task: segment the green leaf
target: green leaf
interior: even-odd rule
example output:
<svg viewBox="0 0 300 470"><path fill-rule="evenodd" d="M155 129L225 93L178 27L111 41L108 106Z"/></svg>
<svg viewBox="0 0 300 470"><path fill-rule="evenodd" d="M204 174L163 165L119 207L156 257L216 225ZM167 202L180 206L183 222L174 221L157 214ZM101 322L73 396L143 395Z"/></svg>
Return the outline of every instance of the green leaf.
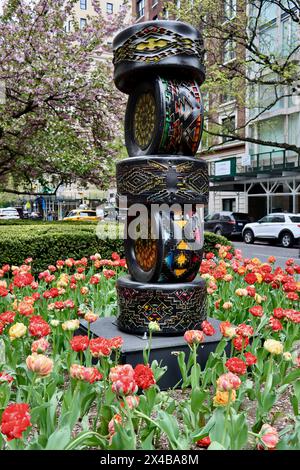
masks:
<svg viewBox="0 0 300 470"><path fill-rule="evenodd" d="M186 367L185 357L185 353L182 351L178 353L177 359L178 363L182 378L182 386L185 387L188 385L187 366Z"/></svg>
<svg viewBox="0 0 300 470"><path fill-rule="evenodd" d="M192 389L191 398L191 408L193 412L194 413L198 413L200 410L203 403L207 397L207 393L202 390L198 387L194 388L196 389Z"/></svg>
<svg viewBox="0 0 300 470"><path fill-rule="evenodd" d="M225 411L222 407L218 408L214 411L215 419L214 425L210 431L209 434L211 441L215 441L222 442L224 436L225 422ZM226 437L229 437L227 432Z"/></svg>
<svg viewBox="0 0 300 470"><path fill-rule="evenodd" d="M277 397L275 391L274 391L268 395L265 395L265 393L262 397L262 405L264 412L269 412L275 402Z"/></svg>
<svg viewBox="0 0 300 470"><path fill-rule="evenodd" d="M55 431L49 438L45 450L62 450L66 447L69 442L71 438L71 433L70 428L67 424L65 426Z"/></svg>
<svg viewBox="0 0 300 470"><path fill-rule="evenodd" d="M248 438L248 428L245 416L245 414L236 414L234 410L232 410L232 416L231 421L232 425L231 432L231 449L234 450L239 450L243 449L243 448L247 442Z"/></svg>
<svg viewBox="0 0 300 470"><path fill-rule="evenodd" d="M283 384L287 384L291 383L295 381L299 378L300 378L300 368L297 368L288 374L283 381Z"/></svg>
<svg viewBox="0 0 300 470"><path fill-rule="evenodd" d="M148 435L146 438L142 440L141 446L143 450L153 450L155 449L153 443L153 438L155 431L155 429L153 429Z"/></svg>
<svg viewBox="0 0 300 470"><path fill-rule="evenodd" d="M165 432L169 439L172 443L176 443L179 436L179 430L178 423L175 418L174 416L170 415L165 412L160 410L157 417L155 421L159 427L163 432Z"/></svg>
<svg viewBox="0 0 300 470"><path fill-rule="evenodd" d="M226 450L226 448L218 442L216 441L212 441L209 447L208 446L208 450Z"/></svg>
<svg viewBox="0 0 300 470"><path fill-rule="evenodd" d="M293 408L294 415L297 416L299 415L299 402L296 396L291 396L290 399L291 404Z"/></svg>
<svg viewBox="0 0 300 470"><path fill-rule="evenodd" d="M112 442L110 448L110 449L115 450L135 450L136 448L136 438L135 434L132 434L131 431L118 425L118 423L115 423L114 426L116 431L114 435L113 434Z"/></svg>
<svg viewBox="0 0 300 470"><path fill-rule="evenodd" d="M192 434L192 436L191 436L194 442L203 438L207 436L215 424L216 416L217 415L213 414L212 415L204 427L199 431L199 430Z"/></svg>

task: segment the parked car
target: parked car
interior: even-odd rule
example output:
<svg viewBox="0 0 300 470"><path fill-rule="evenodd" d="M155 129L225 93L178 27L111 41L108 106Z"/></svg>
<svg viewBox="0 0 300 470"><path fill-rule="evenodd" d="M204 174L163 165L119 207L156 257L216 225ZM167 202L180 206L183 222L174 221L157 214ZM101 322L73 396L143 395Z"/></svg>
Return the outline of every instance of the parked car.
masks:
<svg viewBox="0 0 300 470"><path fill-rule="evenodd" d="M8 207L6 208L0 208L0 219L5 220L16 219L20 219L20 216L16 208L12 207Z"/></svg>
<svg viewBox="0 0 300 470"><path fill-rule="evenodd" d="M245 225L252 221L248 214L237 212L223 211L206 216L204 220L204 227L205 231L213 232L218 235L231 236L238 235L240 236Z"/></svg>
<svg viewBox="0 0 300 470"><path fill-rule="evenodd" d="M72 221L96 221L100 220L95 210L83 209L76 209L69 212L66 217L63 218L63 220Z"/></svg>
<svg viewBox="0 0 300 470"><path fill-rule="evenodd" d="M264 217L257 222L248 224L243 228L243 238L246 244L254 243L255 239L264 239L274 243L275 242L280 242L282 246L287 248L292 246L298 242L299 244L300 236L300 214L284 213L273 213Z"/></svg>
<svg viewBox="0 0 300 470"><path fill-rule="evenodd" d="M28 218L34 220L41 220L43 219L43 215L42 214L38 212L33 211L29 214Z"/></svg>

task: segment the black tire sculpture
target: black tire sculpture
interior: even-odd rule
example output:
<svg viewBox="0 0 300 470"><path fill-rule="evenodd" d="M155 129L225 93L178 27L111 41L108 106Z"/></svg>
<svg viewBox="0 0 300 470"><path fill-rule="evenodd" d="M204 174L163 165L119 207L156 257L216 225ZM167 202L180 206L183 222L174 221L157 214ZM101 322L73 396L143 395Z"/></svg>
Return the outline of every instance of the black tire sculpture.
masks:
<svg viewBox="0 0 300 470"><path fill-rule="evenodd" d="M125 228L125 257L132 278L120 278L117 283L119 312L118 323L120 329L133 333L142 333L148 330L149 321L158 321L161 335L182 334L186 329L199 328L206 315L206 289L203 279L195 280L202 259L203 241L203 205L208 202L208 175L206 162L194 157L200 144L203 126L203 106L200 89L205 77L203 61L203 42L199 31L187 24L175 21L152 21L131 26L118 34L114 40L114 80L118 89L129 95L125 120L125 139L129 158L117 163L117 200L120 207L125 205L128 210Z"/></svg>
<svg viewBox="0 0 300 470"><path fill-rule="evenodd" d="M123 331L136 334L141 334L148 330L148 325L150 321L156 321L160 326L161 331L156 333L162 335L175 335L182 334L189 329L200 329L202 321L206 319L206 288L204 280L200 279L195 280L189 283L153 284L147 284L136 282L127 277L122 277L117 282L117 289L118 303L121 313L118 318L118 326Z"/></svg>
<svg viewBox="0 0 300 470"><path fill-rule="evenodd" d="M135 217L128 216L124 246L125 246L125 255L129 271L133 278L140 282L190 282L195 278L199 270L202 257L203 239L203 225L200 218L192 205L189 213L184 214L180 205L176 208L174 204L174 210L170 210L155 211L151 222L150 208L148 209L146 220L142 220L139 225L144 228L148 225L152 232L149 230L142 236L132 238L128 232L128 228Z"/></svg>
<svg viewBox="0 0 300 470"><path fill-rule="evenodd" d="M160 154L170 154L194 155L199 146L203 125L203 105L199 86L196 81L185 81L166 79L158 77L150 81L141 83L133 93L129 95L125 119L125 141L129 156L134 156Z"/></svg>
<svg viewBox="0 0 300 470"><path fill-rule="evenodd" d="M185 23L174 21L151 21L137 24L125 29L116 36L113 42L114 58L114 80L117 87L122 92L130 94L143 79L151 77L161 76L181 79L196 80L200 86L205 80L205 71L203 63L204 50L202 38L198 30Z"/></svg>
<svg viewBox="0 0 300 470"><path fill-rule="evenodd" d="M185 157L173 155L166 155L160 156L152 155L148 157L137 157L125 159L117 163L117 170L116 174L118 195L117 193L117 198L126 197L128 203L133 203L138 202L144 204L159 203L174 204L172 203L187 204L208 204L208 196L209 184L206 161L189 157Z"/></svg>

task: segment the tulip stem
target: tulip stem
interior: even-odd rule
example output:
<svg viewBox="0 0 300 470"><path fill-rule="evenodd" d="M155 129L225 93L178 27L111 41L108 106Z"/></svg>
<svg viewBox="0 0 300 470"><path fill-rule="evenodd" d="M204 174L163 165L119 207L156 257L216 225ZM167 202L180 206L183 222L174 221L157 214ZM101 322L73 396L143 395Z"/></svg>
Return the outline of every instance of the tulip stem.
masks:
<svg viewBox="0 0 300 470"><path fill-rule="evenodd" d="M35 383L36 378L36 374L33 374L33 376L30 387L29 392L27 398L28 405L30 403L30 399L32 394Z"/></svg>
<svg viewBox="0 0 300 470"><path fill-rule="evenodd" d="M230 389L228 392L228 400L226 408L225 421L224 426L224 430L221 444L224 446L227 432L228 425L229 411L230 413L231 399L232 392Z"/></svg>
<svg viewBox="0 0 300 470"><path fill-rule="evenodd" d="M147 357L146 355L147 361L145 365L151 364L149 363L150 359L150 356L152 344L152 331L150 328L149 333L149 339L147 347Z"/></svg>

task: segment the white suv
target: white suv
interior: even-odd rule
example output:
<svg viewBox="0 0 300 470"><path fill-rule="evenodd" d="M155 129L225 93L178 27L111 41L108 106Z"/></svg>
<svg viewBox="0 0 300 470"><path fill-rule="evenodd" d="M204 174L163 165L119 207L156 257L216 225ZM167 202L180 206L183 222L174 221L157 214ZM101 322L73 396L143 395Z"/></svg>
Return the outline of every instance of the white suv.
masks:
<svg viewBox="0 0 300 470"><path fill-rule="evenodd" d="M283 247L287 248L292 246L300 240L300 214L284 213L273 213L264 217L257 222L246 224L243 230L242 234L244 242L248 244L253 243L257 239L266 239L274 242L279 241Z"/></svg>

